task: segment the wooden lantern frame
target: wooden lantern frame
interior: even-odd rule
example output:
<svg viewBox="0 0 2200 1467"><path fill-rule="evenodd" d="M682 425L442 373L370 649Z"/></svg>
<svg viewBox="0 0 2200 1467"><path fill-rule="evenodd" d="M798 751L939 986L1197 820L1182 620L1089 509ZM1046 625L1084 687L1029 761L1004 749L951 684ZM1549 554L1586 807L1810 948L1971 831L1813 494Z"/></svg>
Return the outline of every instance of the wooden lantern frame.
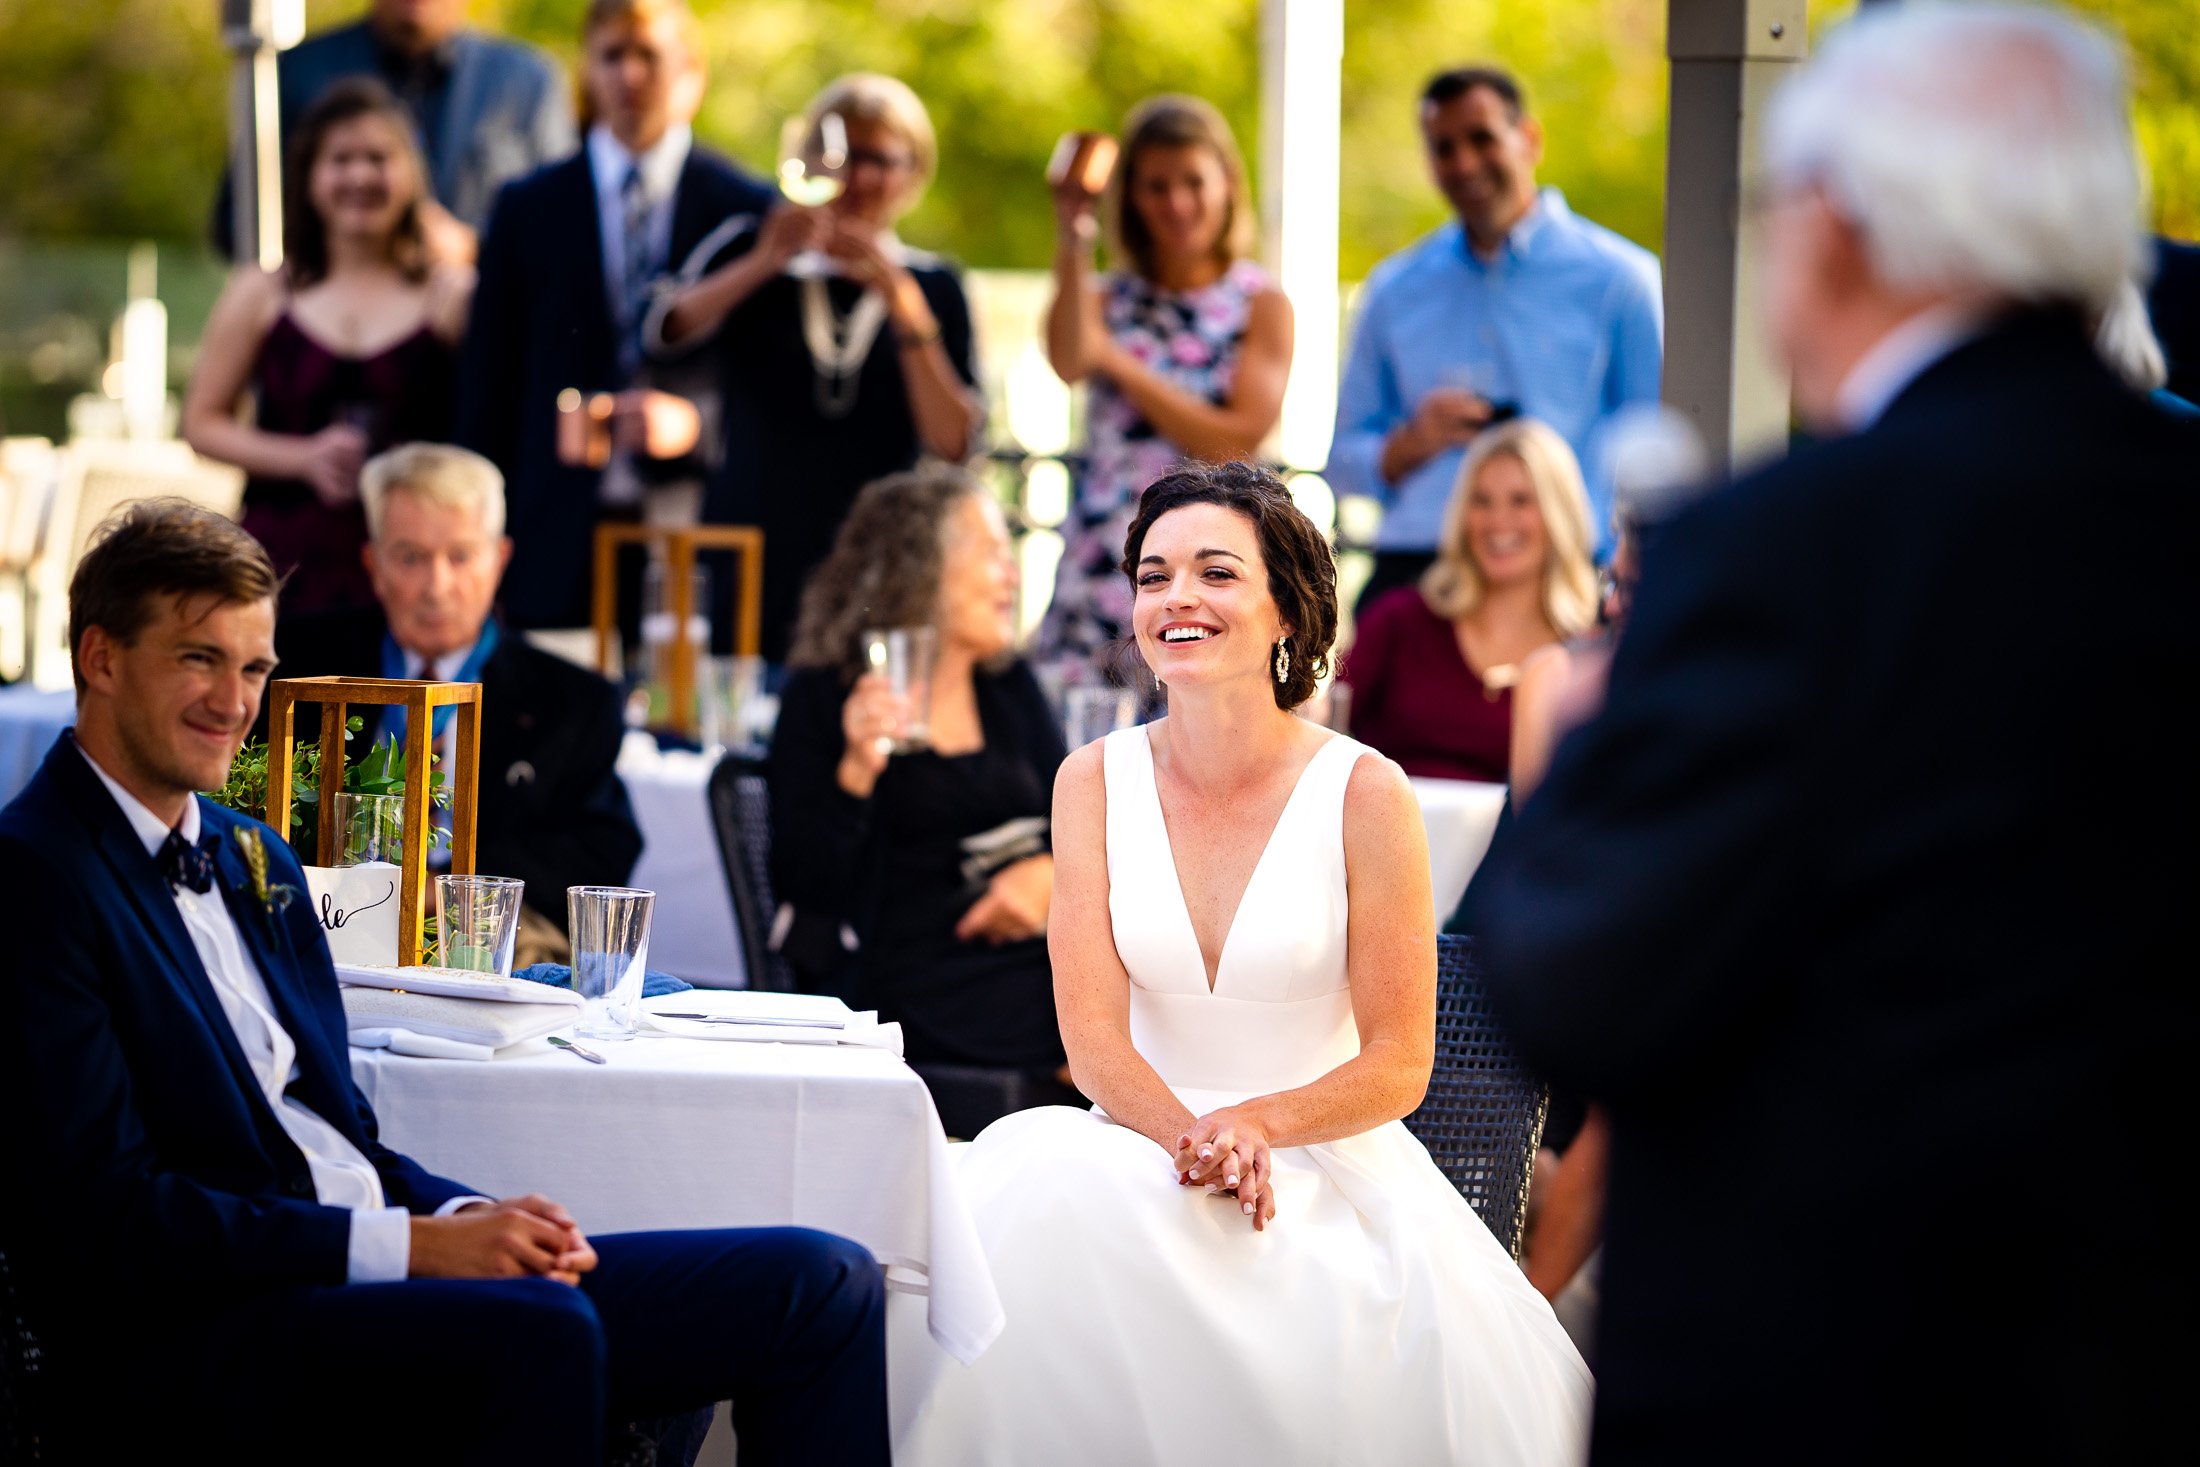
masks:
<svg viewBox="0 0 2200 1467"><path fill-rule="evenodd" d="M692 737L694 649L687 638L694 613L693 574L698 550L729 550L735 552L739 583L735 609L734 647L737 655L752 656L760 652L764 535L759 527L744 525L683 525L599 524L595 529L592 616L598 672L610 675L617 638L617 553L620 546L637 544L663 550L671 585L675 651L668 694L671 704L671 728Z"/></svg>
<svg viewBox="0 0 2200 1467"><path fill-rule="evenodd" d="M452 845L450 870L455 874L472 874L475 863L481 684L335 676L276 680L269 689L269 770L266 822L288 841L296 705L320 705L320 807L315 865L333 867L338 856L334 796L343 790L345 723L351 705L397 706L407 710L406 764L399 889L399 966L418 966L422 957L430 810L430 758L433 746L432 712L445 707L457 708L455 767L445 772L451 791Z"/></svg>

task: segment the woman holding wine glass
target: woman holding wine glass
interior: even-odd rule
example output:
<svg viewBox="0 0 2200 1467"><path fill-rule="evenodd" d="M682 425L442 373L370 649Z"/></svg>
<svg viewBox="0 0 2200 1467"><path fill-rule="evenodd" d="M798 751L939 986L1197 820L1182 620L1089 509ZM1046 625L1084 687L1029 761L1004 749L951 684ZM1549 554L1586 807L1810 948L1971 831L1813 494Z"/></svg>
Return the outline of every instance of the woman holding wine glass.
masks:
<svg viewBox="0 0 2200 1467"><path fill-rule="evenodd" d="M410 115L379 81L356 77L335 83L307 109L290 149L285 167L284 265L273 272L246 265L233 275L210 316L182 412L183 434L198 453L242 468L248 475L241 521L290 579L283 594L286 612L374 604L360 554L368 533L357 490L365 459L400 442L446 440L452 431L456 344L463 333L474 284L472 267L430 263L422 212L430 203ZM240 422L239 409L250 392L255 421Z"/></svg>
<svg viewBox="0 0 2200 1467"><path fill-rule="evenodd" d="M953 266L901 243L894 225L919 199L937 164L936 139L924 105L906 85L889 77L856 73L831 83L794 122L778 178L790 200L752 230L727 229L702 244L682 271L682 283L654 313L646 336L654 350L672 352L711 339L733 442L746 447L722 466L707 517L754 522L765 530L764 656L784 663L803 581L826 555L861 486L930 456L959 463L971 453L981 421L968 302Z"/></svg>
<svg viewBox="0 0 2200 1467"><path fill-rule="evenodd" d="M1186 459L1250 459L1278 420L1292 352L1293 320L1288 299L1250 256L1256 220L1244 168L1226 122L1210 104L1196 97L1164 95L1142 102L1126 120L1120 163L1111 184L1085 148L1067 153L1050 173L1059 229L1054 271L1057 292L1046 324L1049 360L1064 382L1088 384L1086 461L1069 518L1050 608L1039 633L1036 654L1051 677L1069 686L1104 681L1128 632L1131 598L1116 561L1142 490ZM1091 262L1104 208L1116 268L1096 275Z"/></svg>

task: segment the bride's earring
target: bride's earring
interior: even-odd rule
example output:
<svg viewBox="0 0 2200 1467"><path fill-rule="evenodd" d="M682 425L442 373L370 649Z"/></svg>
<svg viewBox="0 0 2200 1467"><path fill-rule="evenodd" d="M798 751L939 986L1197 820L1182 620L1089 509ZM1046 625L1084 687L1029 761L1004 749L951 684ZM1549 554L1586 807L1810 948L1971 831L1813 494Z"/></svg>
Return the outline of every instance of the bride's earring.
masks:
<svg viewBox="0 0 2200 1467"><path fill-rule="evenodd" d="M1274 681L1280 686L1287 681L1291 666L1291 661L1286 638L1279 640L1275 645L1272 662Z"/></svg>
<svg viewBox="0 0 2200 1467"><path fill-rule="evenodd" d="M1163 686L1157 671L1150 670L1150 675L1152 676L1154 691L1158 694L1163 691Z"/></svg>

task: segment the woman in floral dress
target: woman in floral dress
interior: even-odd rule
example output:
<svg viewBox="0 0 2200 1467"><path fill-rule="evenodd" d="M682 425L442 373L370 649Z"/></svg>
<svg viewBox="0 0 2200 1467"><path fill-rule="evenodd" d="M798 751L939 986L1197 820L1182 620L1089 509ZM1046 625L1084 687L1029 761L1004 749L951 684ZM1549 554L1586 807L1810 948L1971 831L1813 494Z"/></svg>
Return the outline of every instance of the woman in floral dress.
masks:
<svg viewBox="0 0 2200 1467"><path fill-rule="evenodd" d="M1057 188L1056 297L1047 320L1049 360L1066 383L1088 382L1086 464L1068 521L1052 600L1033 656L1043 676L1063 687L1127 681L1136 659L1127 644L1131 596L1117 560L1141 492L1183 459L1251 459L1278 419L1292 352L1292 313L1286 298L1249 257L1256 222L1243 166L1228 126L1211 105L1194 97L1160 96L1140 104L1126 123L1123 160L1106 198L1117 269L1095 276L1091 259L1098 226L1094 199L1071 182Z"/></svg>

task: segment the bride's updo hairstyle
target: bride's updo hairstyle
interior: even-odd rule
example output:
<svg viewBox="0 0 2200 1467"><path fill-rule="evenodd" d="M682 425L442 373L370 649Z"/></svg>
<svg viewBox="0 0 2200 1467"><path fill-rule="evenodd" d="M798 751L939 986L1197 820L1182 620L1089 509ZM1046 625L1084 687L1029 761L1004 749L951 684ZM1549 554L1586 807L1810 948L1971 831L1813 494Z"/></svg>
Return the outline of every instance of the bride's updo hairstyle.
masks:
<svg viewBox="0 0 2200 1467"><path fill-rule="evenodd" d="M1267 571L1269 590L1283 622L1293 629L1288 639L1289 673L1281 684L1272 684L1278 707L1288 710L1308 700L1328 673L1337 626L1336 566L1327 540L1272 474L1244 462L1185 465L1146 488L1128 533L1121 568L1134 587L1144 539L1152 525L1169 511L1196 504L1215 504L1241 514L1253 523Z"/></svg>

